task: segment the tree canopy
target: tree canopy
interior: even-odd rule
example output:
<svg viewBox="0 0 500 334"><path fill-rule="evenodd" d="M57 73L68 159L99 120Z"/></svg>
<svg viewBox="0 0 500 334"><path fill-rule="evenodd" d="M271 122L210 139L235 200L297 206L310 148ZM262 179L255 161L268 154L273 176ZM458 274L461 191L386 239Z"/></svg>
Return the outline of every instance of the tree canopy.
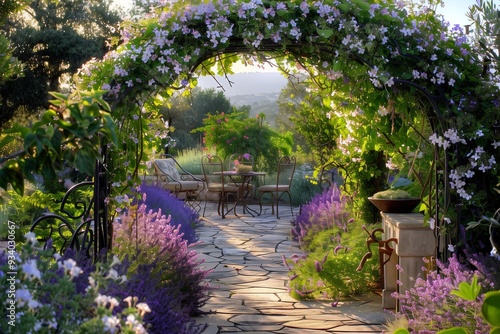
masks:
<svg viewBox="0 0 500 334"><path fill-rule="evenodd" d="M43 0L32 2L17 14L8 16L3 30L11 41L13 51L12 55L24 64L23 77L5 83L0 89L0 125L11 119L16 111L26 114L38 114L40 109L48 107L49 91L69 91L71 78L83 64L93 58L101 58L110 48L107 42L115 35L120 17L110 7L111 1L84 0L70 1L56 1Z"/></svg>
<svg viewBox="0 0 500 334"><path fill-rule="evenodd" d="M14 55L14 50L9 39L5 36L5 32L0 29L0 84L1 86L4 82L21 74L22 70L22 64ZM28 2L28 0L23 1L13 0L5 0L0 3L0 26L4 24L9 15L16 13L24 8Z"/></svg>

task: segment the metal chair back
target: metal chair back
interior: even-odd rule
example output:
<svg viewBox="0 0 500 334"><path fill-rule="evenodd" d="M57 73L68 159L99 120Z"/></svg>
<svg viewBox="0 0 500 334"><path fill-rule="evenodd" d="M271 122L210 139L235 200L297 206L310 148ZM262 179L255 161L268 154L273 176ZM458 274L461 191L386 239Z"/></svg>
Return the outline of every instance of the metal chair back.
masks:
<svg viewBox="0 0 500 334"><path fill-rule="evenodd" d="M221 158L215 155L206 155L201 158L201 163L206 184L206 195L203 216L205 215L206 207L208 201L211 194L217 194L218 198L218 213L224 218L226 214L225 209L231 195L236 198L238 191L238 187L232 186L225 183L225 178L224 173L223 162Z"/></svg>

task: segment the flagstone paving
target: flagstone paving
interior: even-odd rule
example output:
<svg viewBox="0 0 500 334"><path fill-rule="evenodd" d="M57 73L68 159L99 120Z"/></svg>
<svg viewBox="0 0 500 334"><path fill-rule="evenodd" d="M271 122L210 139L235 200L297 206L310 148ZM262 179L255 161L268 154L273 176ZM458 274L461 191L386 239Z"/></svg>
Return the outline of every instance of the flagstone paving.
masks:
<svg viewBox="0 0 500 334"><path fill-rule="evenodd" d="M202 267L213 270L208 277L212 288L207 302L201 310L206 313L195 318L198 324L209 324L205 334L253 333L257 334L284 333L288 334L349 333L382 333L386 322L390 315L382 309L380 296L376 293L353 297L342 301L334 308L329 301L299 301L290 297L287 291L287 270L283 263L283 258L301 252L297 243L290 238L290 231L292 218L291 213L285 214L285 207L279 219L270 214L270 207L259 217L227 215L224 219L217 215L214 205L202 220L197 232L201 243L194 247L205 261Z"/></svg>

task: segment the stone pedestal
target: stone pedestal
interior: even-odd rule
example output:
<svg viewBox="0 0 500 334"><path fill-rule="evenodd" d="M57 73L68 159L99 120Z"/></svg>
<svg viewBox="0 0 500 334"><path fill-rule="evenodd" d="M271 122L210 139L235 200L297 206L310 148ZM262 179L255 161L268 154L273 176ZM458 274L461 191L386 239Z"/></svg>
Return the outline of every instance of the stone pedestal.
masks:
<svg viewBox="0 0 500 334"><path fill-rule="evenodd" d="M419 213L381 213L382 217L384 232L384 239L397 238L397 244L392 243L394 250L390 260L384 267L384 284L382 304L384 308L397 308L396 300L390 295L394 292L405 293L406 290L412 288L416 278L422 276L422 267L426 265L422 258L429 258L435 256L436 246L436 241L434 235L433 230L428 227L424 227L423 215ZM403 270L401 273L397 268L398 264ZM398 279L403 285L397 284Z"/></svg>

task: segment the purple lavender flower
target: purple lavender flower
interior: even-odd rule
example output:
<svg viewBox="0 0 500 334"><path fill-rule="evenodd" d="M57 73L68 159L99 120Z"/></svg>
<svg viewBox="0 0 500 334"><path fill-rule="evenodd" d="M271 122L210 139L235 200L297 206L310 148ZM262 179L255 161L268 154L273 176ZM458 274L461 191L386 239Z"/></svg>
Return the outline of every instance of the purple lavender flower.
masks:
<svg viewBox="0 0 500 334"><path fill-rule="evenodd" d="M321 272L323 268L322 269L322 264L318 261L316 259L315 264L315 268L317 272Z"/></svg>
<svg viewBox="0 0 500 334"><path fill-rule="evenodd" d="M407 318L409 327L413 333L421 334L434 333L440 330L460 326L467 326L472 332L481 333L489 333L489 326L482 317L476 315L475 311L481 308L483 296L471 301L460 298L451 294L452 290L457 289L461 282L471 282L473 276L478 275L479 283L485 291L497 288L499 275L494 273L500 269L500 262L489 268L492 263L486 256L479 254L468 254L466 260L461 262L455 253L446 263L437 261L438 270L428 271L426 279L417 278L413 287L409 289L403 294L394 294L394 297L398 298L400 303L400 311L396 317Z"/></svg>
<svg viewBox="0 0 500 334"><path fill-rule="evenodd" d="M171 224L180 226L180 231L183 235L183 238L187 240L189 244L194 244L197 240L194 228L199 224L199 214L180 200L173 194L168 191L153 185L142 184L141 187L141 192L146 194L146 198L144 202L148 209L155 211L161 208L162 214L172 216Z"/></svg>
<svg viewBox="0 0 500 334"><path fill-rule="evenodd" d="M302 206L301 213L295 218L294 227L291 232L295 239L303 244L307 235L332 228L338 228L340 233L348 233L349 225L355 222L353 218L349 216L349 212L346 208L350 199L343 195L336 185L335 185L312 197L310 202Z"/></svg>

